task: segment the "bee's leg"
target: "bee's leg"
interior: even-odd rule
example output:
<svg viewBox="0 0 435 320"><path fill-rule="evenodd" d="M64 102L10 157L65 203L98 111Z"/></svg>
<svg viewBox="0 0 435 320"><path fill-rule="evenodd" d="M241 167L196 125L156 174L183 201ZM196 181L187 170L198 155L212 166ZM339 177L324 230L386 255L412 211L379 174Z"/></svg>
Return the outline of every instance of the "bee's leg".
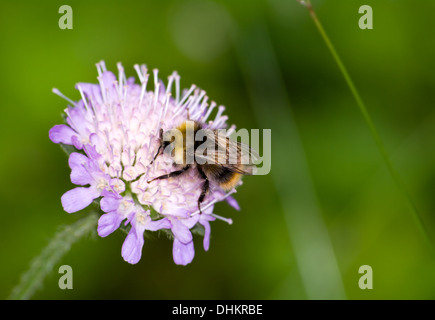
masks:
<svg viewBox="0 0 435 320"><path fill-rule="evenodd" d="M162 147L163 133L163 129L160 129L160 145L157 152L156 153L153 159L150 163L150 164L154 164L153 163L157 157L160 153Z"/></svg>
<svg viewBox="0 0 435 320"><path fill-rule="evenodd" d="M169 178L178 176L186 171L190 168L190 165L187 165L180 170L174 171L168 174L163 175L152 179L153 180L148 180L147 183L149 183L155 180L167 179Z"/></svg>
<svg viewBox="0 0 435 320"><path fill-rule="evenodd" d="M157 157L160 153L160 151L162 147L162 145L160 145L157 152L156 153L153 159L150 163L150 164L154 164L153 163L156 159Z"/></svg>
<svg viewBox="0 0 435 320"><path fill-rule="evenodd" d="M208 178L202 169L198 168L198 170L201 176L204 180L203 186L202 187L202 191L199 198L198 199L198 208L201 215L202 213L201 208L201 204L209 190L209 182Z"/></svg>

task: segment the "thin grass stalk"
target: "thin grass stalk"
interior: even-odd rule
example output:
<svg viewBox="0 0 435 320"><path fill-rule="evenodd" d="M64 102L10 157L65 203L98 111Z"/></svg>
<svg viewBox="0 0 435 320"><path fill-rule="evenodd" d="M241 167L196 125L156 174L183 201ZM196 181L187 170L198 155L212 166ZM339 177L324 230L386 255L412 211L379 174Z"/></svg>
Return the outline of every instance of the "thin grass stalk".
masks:
<svg viewBox="0 0 435 320"><path fill-rule="evenodd" d="M399 173L395 169L389 155L372 119L351 77L321 23L316 14L311 4L310 0L296 0L307 8L319 32L340 70L359 108L380 152L384 162L395 184L406 200L407 204L418 229L430 246L432 250L434 250L433 243L430 239L428 231L423 222L414 201Z"/></svg>

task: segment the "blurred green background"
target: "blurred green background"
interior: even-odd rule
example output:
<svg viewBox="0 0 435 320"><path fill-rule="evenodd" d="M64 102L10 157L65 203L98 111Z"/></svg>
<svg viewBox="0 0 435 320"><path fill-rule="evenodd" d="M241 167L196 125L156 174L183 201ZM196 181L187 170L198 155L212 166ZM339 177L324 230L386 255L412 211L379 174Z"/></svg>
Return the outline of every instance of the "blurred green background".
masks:
<svg viewBox="0 0 435 320"><path fill-rule="evenodd" d="M48 137L48 129L62 122L61 113L67 103L50 91L54 86L75 101L80 97L74 86L76 82L96 82L96 61L105 60L108 68L115 71L117 62L122 62L129 77L135 75L133 64L142 63L159 70L163 80L175 69L180 73L183 88L194 83L206 90L210 98L226 106L230 121L240 128L272 128L272 171L269 175L246 177L236 196L243 210L237 212L224 203L218 204L214 213L234 219L232 227L220 221L213 222L210 252L203 252L201 238L196 237L194 262L186 267L174 265L172 258L172 243L165 238L146 240L141 262L133 266L123 261L120 250L125 236L121 231L103 239L97 236L79 240L55 267L33 298L42 299L435 299L435 253L420 231L404 197L389 174L365 122L344 80L305 8L293 0L213 1L209 0L167 1L104 1L0 1L0 38L1 102L0 133L2 152L0 159L0 200L1 206L0 249L0 298L6 299L34 257L38 255L61 225L74 223L81 214L66 214L59 199L71 186L66 156ZM354 80L393 161L418 209L431 241L435 244L435 54L434 1L388 0L313 0L313 6ZM360 5L372 5L374 18L374 30L361 30L358 26ZM74 290L60 290L58 268L65 263L73 268ZM66 3L73 8L73 30L60 30L58 8ZM360 265L370 265L373 269L373 290L361 290L358 285Z"/></svg>

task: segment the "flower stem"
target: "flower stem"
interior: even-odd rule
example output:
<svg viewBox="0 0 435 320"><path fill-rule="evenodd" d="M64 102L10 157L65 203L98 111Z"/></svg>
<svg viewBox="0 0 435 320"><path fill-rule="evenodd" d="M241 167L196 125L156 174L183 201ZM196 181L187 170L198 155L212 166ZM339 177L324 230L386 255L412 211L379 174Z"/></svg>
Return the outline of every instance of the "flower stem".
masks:
<svg viewBox="0 0 435 320"><path fill-rule="evenodd" d="M63 255L69 251L71 245L83 237L90 234L95 230L98 217L96 213L93 212L88 214L83 218L77 221L71 225L62 227L54 236L47 246L42 251L39 256L33 259L28 270L22 275L20 281L13 289L11 294L8 299L13 300L23 300L30 299L37 289L41 287L44 279L48 273L52 271L54 265L61 259Z"/></svg>
<svg viewBox="0 0 435 320"><path fill-rule="evenodd" d="M416 206L404 183L399 174L395 169L387 152L384 144L361 97L348 72L331 41L326 33L309 0L296 0L307 8L317 28L339 68L367 124L391 176L396 184L398 188L406 199L413 217L420 231L429 243L431 248L434 249L429 237L428 232L419 214Z"/></svg>

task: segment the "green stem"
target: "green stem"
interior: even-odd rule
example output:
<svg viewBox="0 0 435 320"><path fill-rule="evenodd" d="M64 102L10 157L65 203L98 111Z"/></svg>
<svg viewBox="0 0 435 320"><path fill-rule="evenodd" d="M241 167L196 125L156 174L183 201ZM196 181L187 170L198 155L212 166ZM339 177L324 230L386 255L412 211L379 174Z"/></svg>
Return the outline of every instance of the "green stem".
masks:
<svg viewBox="0 0 435 320"><path fill-rule="evenodd" d="M351 78L347 70L320 22L309 0L304 1L302 0L296 0L307 8L317 28L339 68L367 124L391 176L399 189L403 194L407 201L407 203L419 229L422 233L433 249L433 246L428 235L428 232L423 223L414 202L398 172L394 168L383 142L362 99Z"/></svg>
<svg viewBox="0 0 435 320"><path fill-rule="evenodd" d="M14 288L8 299L13 300L23 300L30 299L37 289L42 286L43 281L47 274L51 272L55 264L61 259L63 255L69 251L71 245L83 237L90 234L94 231L96 226L98 217L96 213L89 213L87 216L77 221L71 225L62 227L55 235L49 243L43 250L40 255L33 259L29 269L22 275L19 283Z"/></svg>

